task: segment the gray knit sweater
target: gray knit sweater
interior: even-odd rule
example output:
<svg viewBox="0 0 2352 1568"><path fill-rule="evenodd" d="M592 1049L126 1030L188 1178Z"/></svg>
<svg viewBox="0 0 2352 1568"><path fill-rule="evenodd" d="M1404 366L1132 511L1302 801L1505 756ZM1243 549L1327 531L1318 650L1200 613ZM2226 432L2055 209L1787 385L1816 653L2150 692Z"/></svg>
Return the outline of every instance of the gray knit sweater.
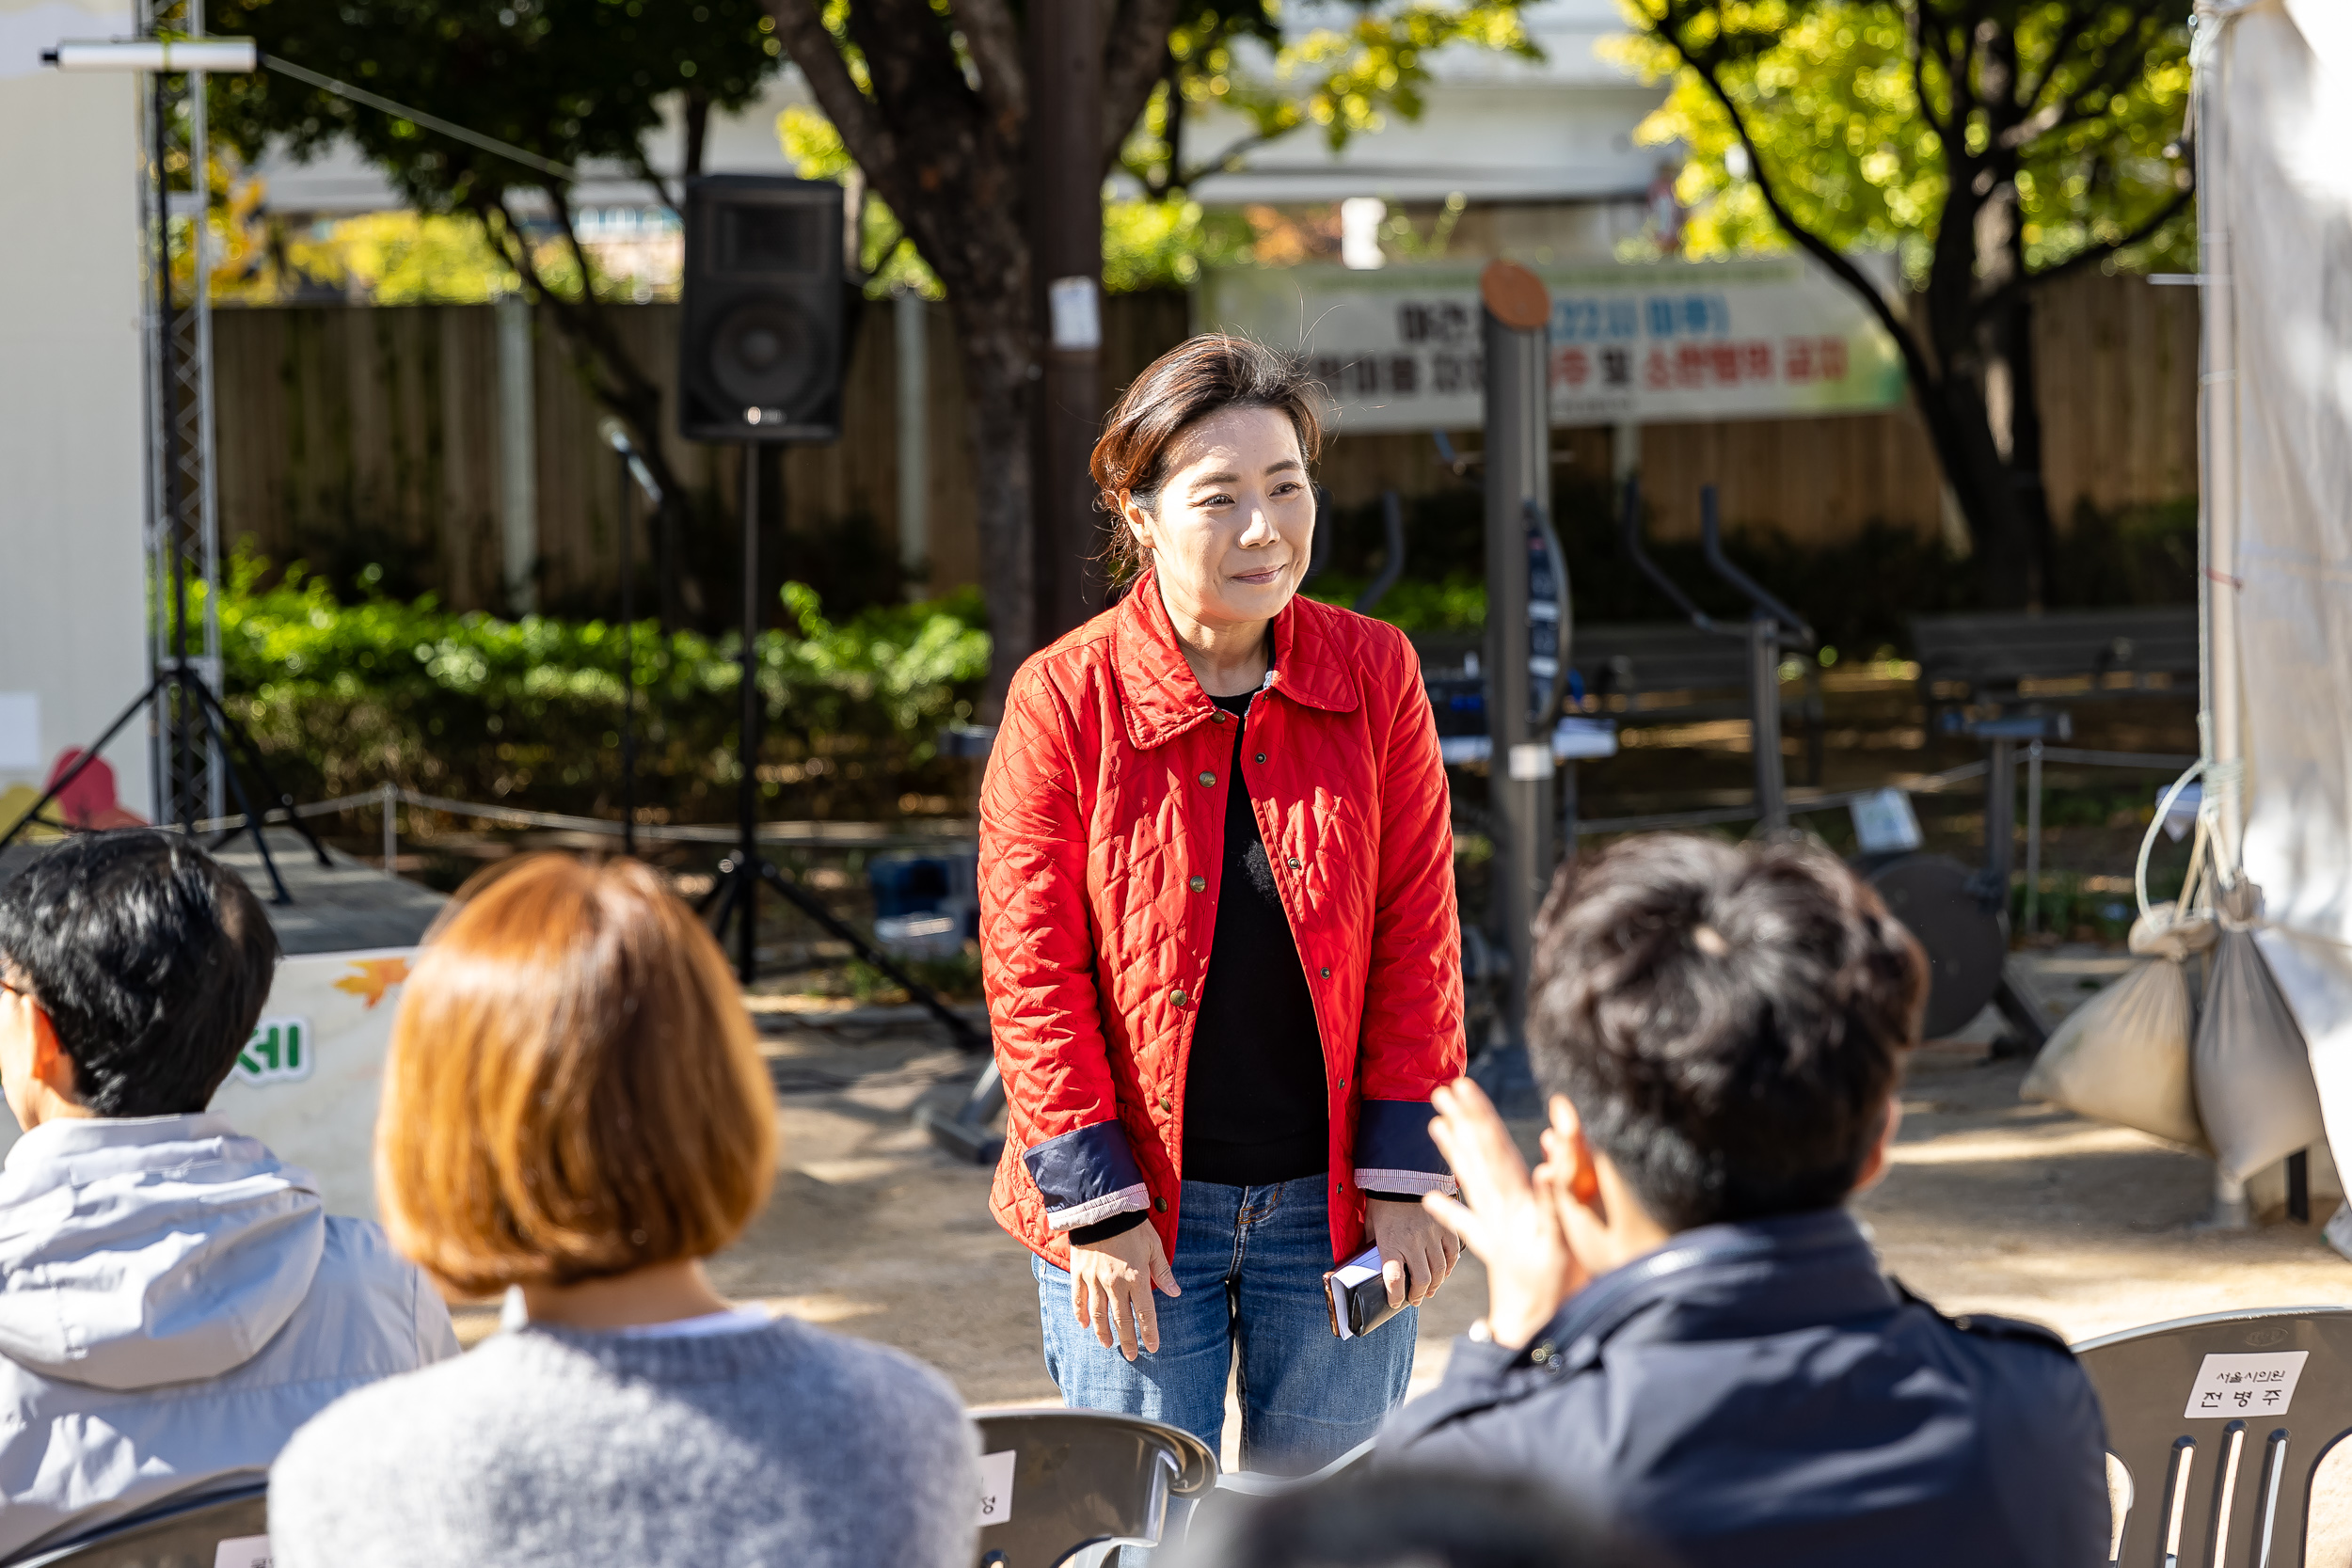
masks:
<svg viewBox="0 0 2352 1568"><path fill-rule="evenodd" d="M270 1535L278 1568L729 1568L773 1564L803 1568L968 1568L975 1555L978 1492L976 1431L939 1374L896 1352L782 1319L770 1327L695 1338L641 1339L534 1326L498 1335L463 1358L367 1386L337 1402L297 1432L271 1470Z"/></svg>

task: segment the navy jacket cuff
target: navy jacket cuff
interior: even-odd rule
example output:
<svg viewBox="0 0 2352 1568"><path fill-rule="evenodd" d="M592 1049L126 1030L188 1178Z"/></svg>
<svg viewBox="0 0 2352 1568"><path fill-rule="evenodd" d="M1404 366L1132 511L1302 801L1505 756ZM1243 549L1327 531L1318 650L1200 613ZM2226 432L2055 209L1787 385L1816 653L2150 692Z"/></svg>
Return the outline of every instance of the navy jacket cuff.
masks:
<svg viewBox="0 0 2352 1568"><path fill-rule="evenodd" d="M1454 1194L1457 1186L1427 1130L1434 1115L1427 1101L1365 1100L1359 1107L1356 1143L1354 1179L1359 1190L1415 1196L1432 1191Z"/></svg>
<svg viewBox="0 0 2352 1568"><path fill-rule="evenodd" d="M1057 1232L1097 1224L1121 1213L1149 1208L1149 1194L1121 1127L1114 1120L1084 1127L1044 1142L1023 1154L1024 1164L1044 1198L1049 1228Z"/></svg>

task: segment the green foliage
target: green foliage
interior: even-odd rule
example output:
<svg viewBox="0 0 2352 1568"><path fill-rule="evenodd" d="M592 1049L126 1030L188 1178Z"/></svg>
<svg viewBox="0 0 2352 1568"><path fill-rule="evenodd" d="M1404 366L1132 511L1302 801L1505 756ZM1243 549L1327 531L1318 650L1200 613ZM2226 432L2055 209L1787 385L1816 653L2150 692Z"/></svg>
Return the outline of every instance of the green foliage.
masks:
<svg viewBox="0 0 2352 1568"><path fill-rule="evenodd" d="M1192 179L1236 164L1249 150L1301 130L1318 128L1335 151L1356 134L1380 130L1391 114L1418 119L1429 73L1425 56L1451 44L1467 43L1532 58L1540 56L1518 23L1519 0L1418 0L1400 8L1349 0L1344 26L1318 26L1286 39L1278 18L1279 0L1205 0L1179 21L1168 40L1169 77L1155 90L1122 151L1121 164L1144 188L1142 198L1109 200L1104 205L1104 284L1112 293L1191 286L1203 267L1239 261L1250 253L1251 230L1238 214L1207 213L1184 195ZM864 257L872 295L905 286L940 298L942 288L885 204L869 195L865 203ZM841 179L852 163L835 129L815 109L793 106L778 117L779 139L803 179ZM1197 167L1178 167L1172 148L1184 115L1204 106L1234 111L1250 126L1242 138ZM1463 202L1451 200L1432 241L1423 239L1400 214L1387 238L1396 255L1441 254ZM866 86L866 62L848 36L845 8L830 6L826 20L854 80Z"/></svg>
<svg viewBox="0 0 2352 1568"><path fill-rule="evenodd" d="M1231 212L1208 213L1198 203L1180 196L1162 200L1137 199L1105 202L1102 280L1107 293L1124 293L1185 288L1197 281L1204 265L1229 264L1248 258L1252 232L1247 220Z"/></svg>
<svg viewBox="0 0 2352 1568"><path fill-rule="evenodd" d="M2192 602L2196 596L2198 548L2197 501L2193 497L2177 500L2101 513L2085 499L2078 502L2070 527L2057 535L2051 577L2055 593L2066 605L2088 606Z"/></svg>
<svg viewBox="0 0 2352 1568"><path fill-rule="evenodd" d="M1233 166L1249 149L1310 127L1320 130L1328 148L1337 152L1353 135L1383 129L1390 114L1419 119L1431 54L1456 42L1539 59L1519 21L1519 0L1419 0L1398 7L1356 0L1329 10L1345 21L1287 35L1279 23L1279 0L1198 0L1181 14L1168 38L1169 80L1158 89L1122 152L1123 164L1155 198L1181 189L1201 175ZM1243 138L1189 168L1176 163L1177 130L1186 114L1210 106L1237 115L1249 127Z"/></svg>
<svg viewBox="0 0 2352 1568"><path fill-rule="evenodd" d="M1799 223L1841 249L1897 249L1913 282L1924 281L1947 197L1946 149L1918 95L1923 82L1934 119L1949 119L1954 84L1931 45L1915 77L1907 42L1914 12L1931 36L1946 14L1964 8L1945 0L1740 0L1716 7L1681 0L1620 0L1637 28L1678 25L1692 47L1719 54L1722 83L1757 141L1767 174ZM2045 101L2072 107L2023 139L2018 181L2027 265L2036 271L2129 232L2174 196L2183 169L2169 150L2180 135L2189 85L2185 6L2138 58L2122 41L2147 8L2086 0L2032 0L1999 9L2011 24L2024 80L2047 83ZM1682 253L1694 259L1785 247L1726 113L1703 80L1652 33L1612 40L1608 50L1650 80L1672 78L1670 96L1636 134L1643 143L1687 148L1677 194L1689 209ZM2185 212L2119 261L2128 265L2182 264L2194 251L2193 219ZM1991 134L1984 79L1960 83L1978 103L1964 118L1970 150L1982 151ZM2097 79L2112 68L2116 87Z"/></svg>
<svg viewBox="0 0 2352 1568"><path fill-rule="evenodd" d="M944 286L909 240L903 225L883 200L868 192L861 207L861 263L868 297L880 297L899 289L912 289L931 300L944 297ZM777 116L777 131L781 146L802 179L840 181L854 166L834 125L816 110L793 104Z"/></svg>
<svg viewBox="0 0 2352 1568"><path fill-rule="evenodd" d="M1233 214L1207 214L1199 204L1178 197L1166 199L1133 199L1106 201L1104 215L1104 285L1111 293L1186 287L1197 279L1201 266L1241 260L1248 253L1250 232L1247 222ZM930 299L942 298L945 291L934 272L917 252L903 225L883 200L869 192L863 200L862 260L866 295L876 298L898 289L913 289ZM782 148L802 178L840 181L854 165L835 128L818 111L795 104L779 114L776 127Z"/></svg>
<svg viewBox="0 0 2352 1568"><path fill-rule="evenodd" d="M612 623L451 613L428 596L407 603L371 594L345 601L296 565L271 583L264 562L239 557L222 598L221 617L227 694L287 784L308 797L354 793L387 780L432 793L559 811L607 814L617 798L626 627ZM977 594L968 591L928 604L872 607L839 624L827 620L814 590L794 582L783 594L799 633L770 632L756 640L756 665L768 720L758 772L770 815L793 817L898 816L903 795L958 794L958 771L934 754L937 729L968 718L987 668L989 643ZM739 639L662 634L649 623L635 629L641 776L638 797L665 820L700 820L724 814L733 799Z"/></svg>
<svg viewBox="0 0 2352 1568"><path fill-rule="evenodd" d="M600 157L643 168L644 138L661 125L660 98L682 90L726 110L750 103L782 54L757 0L218 0L208 21L214 32L253 37L263 53L367 88L565 165ZM215 131L251 157L272 137L306 157L342 136L389 175L405 198L422 212L443 213L493 205L509 187L543 185L544 177L500 157L275 73L210 77L209 100Z"/></svg>

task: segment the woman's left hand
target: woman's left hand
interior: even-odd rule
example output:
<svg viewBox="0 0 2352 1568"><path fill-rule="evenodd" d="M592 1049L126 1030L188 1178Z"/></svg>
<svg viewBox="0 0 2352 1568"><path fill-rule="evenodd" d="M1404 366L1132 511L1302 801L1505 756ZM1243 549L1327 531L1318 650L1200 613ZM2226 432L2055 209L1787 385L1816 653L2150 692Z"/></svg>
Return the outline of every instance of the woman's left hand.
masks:
<svg viewBox="0 0 2352 1568"><path fill-rule="evenodd" d="M1452 1272L1459 1256L1460 1239L1437 1221L1417 1200L1401 1202L1373 1197L1367 1204L1367 1238L1378 1246L1383 1259L1383 1275L1391 1307L1421 1304L1436 1291Z"/></svg>

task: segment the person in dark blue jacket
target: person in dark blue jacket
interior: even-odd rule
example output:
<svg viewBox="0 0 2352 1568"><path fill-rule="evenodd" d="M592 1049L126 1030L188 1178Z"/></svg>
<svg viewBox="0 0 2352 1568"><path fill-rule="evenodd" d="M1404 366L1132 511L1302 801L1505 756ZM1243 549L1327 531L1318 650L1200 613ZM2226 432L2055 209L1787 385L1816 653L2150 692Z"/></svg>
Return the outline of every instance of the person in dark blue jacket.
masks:
<svg viewBox="0 0 2352 1568"><path fill-rule="evenodd" d="M1898 1129L1900 1055L1915 1041L1928 978L1921 950L1869 888L1823 850L1790 845L1754 849L1665 834L1629 841L1561 874L1542 911L1527 1028L1549 1110L1541 1163L1530 1172L1486 1098L1467 1078L1438 1094L1433 1132L1464 1196L1424 1200L1487 1264L1489 1313L1455 1349L1439 1386L1397 1413L1379 1439L1378 1463L1536 1475L1697 1567L2072 1567L2106 1559L2109 1524L2103 1418L2090 1384L2059 1337L2034 1324L1979 1315L1947 1318L1887 1276L1844 1200L1877 1179Z"/></svg>

